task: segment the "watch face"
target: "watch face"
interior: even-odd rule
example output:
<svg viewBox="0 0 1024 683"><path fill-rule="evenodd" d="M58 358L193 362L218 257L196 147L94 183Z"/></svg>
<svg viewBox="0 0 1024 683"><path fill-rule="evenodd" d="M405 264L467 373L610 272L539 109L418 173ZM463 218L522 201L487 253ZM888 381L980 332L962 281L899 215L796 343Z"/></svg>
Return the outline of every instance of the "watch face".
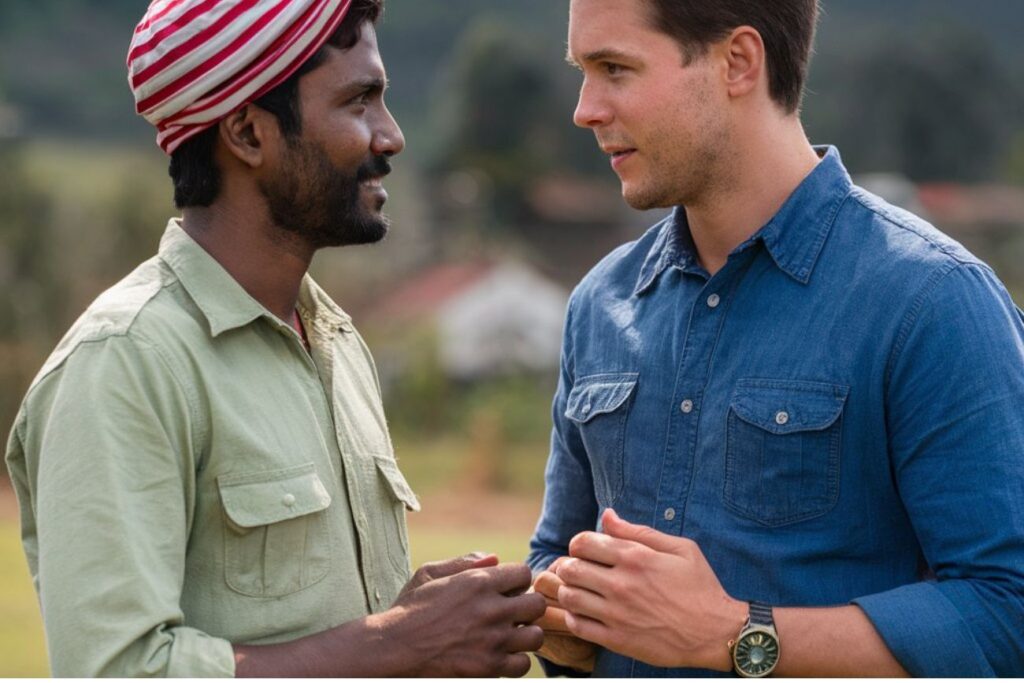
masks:
<svg viewBox="0 0 1024 683"><path fill-rule="evenodd" d="M737 667L744 675L756 677L765 676L773 670L779 659L779 648L777 639L771 634L766 631L756 630L743 635L735 646L734 658Z"/></svg>

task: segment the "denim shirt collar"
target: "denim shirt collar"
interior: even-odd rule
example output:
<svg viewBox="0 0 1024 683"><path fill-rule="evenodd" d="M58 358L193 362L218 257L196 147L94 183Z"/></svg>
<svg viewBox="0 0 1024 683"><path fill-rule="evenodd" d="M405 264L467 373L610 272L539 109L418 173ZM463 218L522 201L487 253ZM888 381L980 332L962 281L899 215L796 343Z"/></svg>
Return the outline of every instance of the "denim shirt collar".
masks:
<svg viewBox="0 0 1024 683"><path fill-rule="evenodd" d="M822 157L821 161L801 183L769 222L735 249L732 254L741 252L758 242L762 243L780 269L802 284L807 284L839 209L852 189L852 182L836 148L831 146L814 147ZM670 265L685 270L692 268L697 264L697 255L683 207L676 207L672 214L665 219L640 271L634 294L640 297L650 288L661 273Z"/></svg>

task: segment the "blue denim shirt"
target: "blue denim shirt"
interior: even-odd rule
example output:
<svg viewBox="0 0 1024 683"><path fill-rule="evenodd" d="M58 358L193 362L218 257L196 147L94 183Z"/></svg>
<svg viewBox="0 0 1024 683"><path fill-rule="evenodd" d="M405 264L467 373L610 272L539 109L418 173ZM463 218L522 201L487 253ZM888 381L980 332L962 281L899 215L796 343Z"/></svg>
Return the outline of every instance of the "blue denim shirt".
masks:
<svg viewBox="0 0 1024 683"><path fill-rule="evenodd" d="M860 605L904 668L916 676L1024 676L1024 325L1021 314L989 267L922 220L854 186L833 147L769 223L731 253L725 266L712 277L699 265L681 208L638 239L613 251L580 283L569 304L542 516L531 544L530 564L536 572L563 554L575 533L594 528L603 509L612 505L623 518L697 541L730 596L781 606ZM658 669L604 650L597 657L595 676L714 675L708 671Z"/></svg>

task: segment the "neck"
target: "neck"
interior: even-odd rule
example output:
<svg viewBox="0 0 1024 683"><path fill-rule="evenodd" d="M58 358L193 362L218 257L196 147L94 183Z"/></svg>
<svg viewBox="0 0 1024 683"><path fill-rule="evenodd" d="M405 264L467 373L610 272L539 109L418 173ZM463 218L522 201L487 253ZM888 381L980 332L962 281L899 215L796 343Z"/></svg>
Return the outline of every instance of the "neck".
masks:
<svg viewBox="0 0 1024 683"><path fill-rule="evenodd" d="M722 268L732 251L767 223L779 210L788 198L819 162L819 158L807 138L797 117L791 116L766 128L745 131L741 139L737 138L733 149L743 151L723 157L722 163L727 167L720 175L721 181L705 195L686 205L686 215L701 263L712 275Z"/></svg>
<svg viewBox="0 0 1024 683"><path fill-rule="evenodd" d="M314 250L295 236L282 231L271 222L261 201L238 202L221 197L209 208L188 208L183 211L182 228L229 273L249 295L287 324L292 325L301 282L310 265Z"/></svg>

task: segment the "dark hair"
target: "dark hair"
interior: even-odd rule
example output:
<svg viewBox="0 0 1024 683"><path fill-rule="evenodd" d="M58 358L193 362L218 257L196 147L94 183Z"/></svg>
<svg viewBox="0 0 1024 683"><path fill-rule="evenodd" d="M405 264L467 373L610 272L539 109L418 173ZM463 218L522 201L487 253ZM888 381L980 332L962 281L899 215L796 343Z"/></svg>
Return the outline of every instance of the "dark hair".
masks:
<svg viewBox="0 0 1024 683"><path fill-rule="evenodd" d="M375 25L383 10L383 0L354 0L341 24L320 49L307 60L286 80L252 103L274 115L284 136L291 139L301 133L301 116L297 85L302 77L322 64L326 58L327 46L343 50L351 49L361 38L362 27L367 21ZM221 182L220 172L214 159L219 127L214 125L181 144L171 155L169 171L174 187L174 202L179 209L196 206L209 207L218 197Z"/></svg>
<svg viewBox="0 0 1024 683"><path fill-rule="evenodd" d="M682 48L686 64L704 55L710 44L724 38L738 26L751 26L759 32L765 45L770 96L790 114L799 109L806 79L819 8L819 0L647 0L652 12L652 21L654 28L676 39Z"/></svg>

